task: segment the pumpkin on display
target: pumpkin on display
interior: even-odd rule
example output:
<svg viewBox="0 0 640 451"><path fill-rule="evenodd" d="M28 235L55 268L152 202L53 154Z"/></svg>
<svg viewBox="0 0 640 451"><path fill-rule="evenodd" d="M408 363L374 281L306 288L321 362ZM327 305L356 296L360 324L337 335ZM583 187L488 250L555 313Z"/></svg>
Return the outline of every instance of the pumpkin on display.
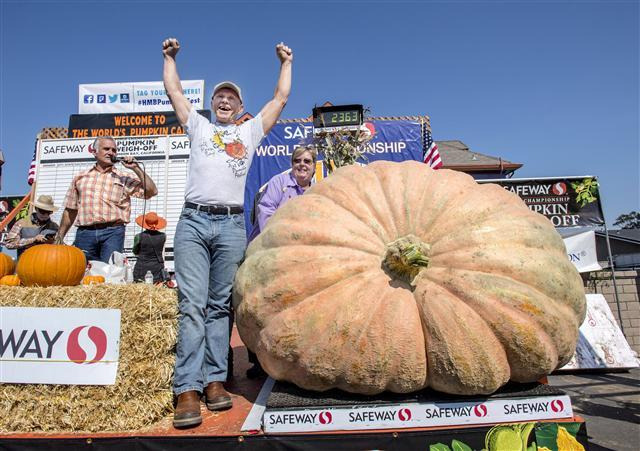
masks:
<svg viewBox="0 0 640 451"><path fill-rule="evenodd" d="M18 276L14 274L10 274L12 275L6 275L1 277L0 280L0 286L20 286L21 282Z"/></svg>
<svg viewBox="0 0 640 451"><path fill-rule="evenodd" d="M321 391L333 388L364 394L416 391L426 387L453 394L490 394L510 380L531 383L567 363L573 355L586 306L582 279L567 258L563 241L546 217L532 211L516 195L495 184L478 185L469 175L449 170L434 170L419 162L375 162L364 167L348 166L340 169L276 211L260 235L249 245L245 260L236 276L233 299L238 329L245 344L256 353L265 371L275 379L290 381L303 388Z"/></svg>
<svg viewBox="0 0 640 451"><path fill-rule="evenodd" d="M78 285L84 276L86 261L84 253L79 249L73 246L53 244L43 244L28 248L20 257L17 267L17 273L24 286L69 286Z"/></svg>
<svg viewBox="0 0 640 451"><path fill-rule="evenodd" d="M15 269L15 263L13 259L8 255L0 252L0 277L7 275L13 274Z"/></svg>
<svg viewBox="0 0 640 451"><path fill-rule="evenodd" d="M100 275L86 275L82 280L82 284L86 285L97 284L101 284L105 283L105 277Z"/></svg>

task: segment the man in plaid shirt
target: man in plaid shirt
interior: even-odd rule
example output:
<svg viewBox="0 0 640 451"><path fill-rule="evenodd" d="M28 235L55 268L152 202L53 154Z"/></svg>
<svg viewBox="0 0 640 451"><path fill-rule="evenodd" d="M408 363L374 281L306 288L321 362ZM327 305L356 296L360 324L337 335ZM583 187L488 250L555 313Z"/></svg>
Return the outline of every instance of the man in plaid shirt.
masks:
<svg viewBox="0 0 640 451"><path fill-rule="evenodd" d="M62 243L67 232L75 220L77 229L74 245L83 250L87 259L107 262L114 251L123 252L124 247L125 225L130 221L131 197L135 197L148 199L156 195L158 191L153 181L140 167L133 157L124 157L121 161L124 167L133 171L137 179L115 169L117 148L115 140L111 137L99 137L94 141L93 148L96 163L91 169L75 176L67 192L64 204L65 209L63 213L59 230L56 239L56 243Z"/></svg>

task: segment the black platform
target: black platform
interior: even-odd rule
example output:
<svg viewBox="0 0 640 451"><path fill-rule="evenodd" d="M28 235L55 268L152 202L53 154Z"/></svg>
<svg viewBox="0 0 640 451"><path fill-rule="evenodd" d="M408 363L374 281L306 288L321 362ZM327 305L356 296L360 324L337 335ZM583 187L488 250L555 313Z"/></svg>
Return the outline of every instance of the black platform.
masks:
<svg viewBox="0 0 640 451"><path fill-rule="evenodd" d="M386 392L376 395L361 395L349 393L337 389L333 389L325 392L314 392L302 389L292 384L284 382L276 382L266 404L266 409L281 409L307 407L312 408L323 406L327 407L363 405L380 405L402 403L423 403L478 401L507 398L531 398L543 396L553 396L566 395L564 391L548 385L536 383L521 384L510 382L494 393L488 396L484 395L466 396L445 394L429 389L407 394L401 394Z"/></svg>

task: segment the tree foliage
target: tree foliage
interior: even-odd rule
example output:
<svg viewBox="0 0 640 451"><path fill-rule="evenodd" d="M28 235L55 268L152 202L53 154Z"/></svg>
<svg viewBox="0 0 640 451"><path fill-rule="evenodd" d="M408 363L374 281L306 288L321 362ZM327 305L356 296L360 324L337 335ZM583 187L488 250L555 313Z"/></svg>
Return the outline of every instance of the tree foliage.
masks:
<svg viewBox="0 0 640 451"><path fill-rule="evenodd" d="M621 226L622 229L640 229L640 212L632 211L629 213L620 215L613 224L616 226Z"/></svg>

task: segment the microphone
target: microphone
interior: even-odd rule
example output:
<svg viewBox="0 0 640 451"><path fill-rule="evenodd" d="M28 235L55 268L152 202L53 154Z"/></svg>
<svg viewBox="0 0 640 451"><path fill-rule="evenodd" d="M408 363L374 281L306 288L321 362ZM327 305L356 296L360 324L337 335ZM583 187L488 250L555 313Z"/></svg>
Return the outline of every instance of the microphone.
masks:
<svg viewBox="0 0 640 451"><path fill-rule="evenodd" d="M114 164L115 164L121 160L117 157L118 156L112 154L110 157L110 159L113 165Z"/></svg>

